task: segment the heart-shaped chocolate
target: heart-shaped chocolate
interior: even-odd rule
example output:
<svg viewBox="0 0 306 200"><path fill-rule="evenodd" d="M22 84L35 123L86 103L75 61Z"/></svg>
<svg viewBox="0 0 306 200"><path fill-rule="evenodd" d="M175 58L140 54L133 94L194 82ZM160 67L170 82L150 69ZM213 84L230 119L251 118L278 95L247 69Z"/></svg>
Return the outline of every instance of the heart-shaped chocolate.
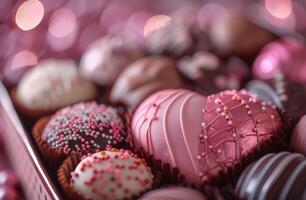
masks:
<svg viewBox="0 0 306 200"><path fill-rule="evenodd" d="M153 154L155 159L159 159L164 163L168 163L172 168L177 167L189 183L200 184L204 182L208 182L218 177L221 172L227 173L227 171L251 153L260 149L262 145L276 135L281 124L281 119L274 106L259 99L246 91L226 91L206 97L194 92L187 90L180 89L176 90L166 90L153 94L140 105L134 114L131 125L134 144L137 147L141 147L149 154Z"/></svg>

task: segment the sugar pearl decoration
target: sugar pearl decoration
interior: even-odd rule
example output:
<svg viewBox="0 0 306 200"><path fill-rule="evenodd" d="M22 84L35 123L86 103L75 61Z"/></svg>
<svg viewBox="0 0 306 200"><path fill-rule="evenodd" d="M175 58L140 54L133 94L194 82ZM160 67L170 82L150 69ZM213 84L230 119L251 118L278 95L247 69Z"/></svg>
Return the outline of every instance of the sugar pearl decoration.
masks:
<svg viewBox="0 0 306 200"><path fill-rule="evenodd" d="M88 103L80 103L70 107L67 107L57 112L49 121L43 133L42 138L51 148L59 149L63 151L72 153L79 152L89 152L93 153L105 149L106 145L116 146L124 141L125 137L124 126L122 121L117 112L114 108L103 105L99 105L95 102L90 102Z"/></svg>
<svg viewBox="0 0 306 200"><path fill-rule="evenodd" d="M150 169L145 161L141 159L131 152L126 150L107 149L107 151L103 151L93 154L90 156L86 157L79 163L74 172L71 173L71 185L73 189L86 199L99 200L120 200L127 199L139 195L152 186L153 180L153 176Z"/></svg>

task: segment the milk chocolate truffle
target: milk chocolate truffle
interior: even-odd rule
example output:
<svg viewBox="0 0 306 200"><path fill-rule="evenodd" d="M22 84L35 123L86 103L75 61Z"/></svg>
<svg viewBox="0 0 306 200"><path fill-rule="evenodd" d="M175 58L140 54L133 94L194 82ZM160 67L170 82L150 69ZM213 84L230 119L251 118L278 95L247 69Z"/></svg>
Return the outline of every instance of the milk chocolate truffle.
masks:
<svg viewBox="0 0 306 200"><path fill-rule="evenodd" d="M150 169L145 161L129 151L125 150L121 150L111 149L112 150L103 151L96 153L84 158L78 165L75 170L71 174L71 187L85 199L100 200L122 200L131 198L139 195L151 187L153 183L153 176Z"/></svg>
<svg viewBox="0 0 306 200"><path fill-rule="evenodd" d="M305 157L306 155L306 116L303 116L298 123L294 129L293 133L292 134L291 143L291 147L294 151L303 154Z"/></svg>
<svg viewBox="0 0 306 200"><path fill-rule="evenodd" d="M133 108L137 106L142 100L155 92L165 89L176 88L180 87L182 83L180 79L180 76L177 71L175 62L171 59L166 57L156 56L151 56L140 59L128 66L121 74L118 78L113 87L110 96L110 100L113 102L118 102L123 103L127 106Z"/></svg>
<svg viewBox="0 0 306 200"><path fill-rule="evenodd" d="M86 103L80 103L60 110L54 115L51 118L44 129L41 138L47 144L49 148L56 149L67 154L82 153L93 153L105 149L107 145L116 146L122 144L125 140L125 136L124 125L115 108L104 105L99 105L95 102L90 102Z"/></svg>
<svg viewBox="0 0 306 200"><path fill-rule="evenodd" d="M189 183L199 184L212 181L216 178L220 178L220 171L225 173L234 168L235 164L239 163L252 152L260 151L263 144L272 139L279 134L278 130L281 124L281 119L274 107L245 91L225 91L206 97L194 92L188 90L178 89L176 90L167 90L161 91L152 95L143 102L137 109L133 117L131 126L133 139L136 147L142 147L148 154L152 154L155 159L159 159L164 163L168 163L172 167L177 167Z"/></svg>
<svg viewBox="0 0 306 200"><path fill-rule="evenodd" d="M94 84L80 76L75 62L71 60L65 60L47 59L49 60L44 60L25 74L19 83L17 87L15 99L18 104L26 109L36 111L43 110L55 110L68 105L82 101L86 101L95 98L97 94L97 90Z"/></svg>
<svg viewBox="0 0 306 200"><path fill-rule="evenodd" d="M183 55L190 54L195 50L206 50L210 48L207 33L199 30L191 23L180 20L176 20L174 19L165 26L150 33L146 38L146 47L147 51L151 54L158 55L165 55L173 57L182 57Z"/></svg>
<svg viewBox="0 0 306 200"><path fill-rule="evenodd" d="M80 62L80 66L81 72L84 76L94 81L98 84L102 86L109 86L115 81L117 77L124 68L129 64L143 55L141 48L132 41L126 37L117 35L107 35L93 43L86 51L82 57Z"/></svg>
<svg viewBox="0 0 306 200"><path fill-rule="evenodd" d="M208 199L199 192L190 188L180 187L168 187L170 188L166 188L154 190L144 194L140 199L141 200L185 200L188 196L188 199L197 200L206 200Z"/></svg>
<svg viewBox="0 0 306 200"><path fill-rule="evenodd" d="M223 55L233 55L247 57L247 58L252 57L267 43L273 40L275 37L272 33L259 26L255 24L251 21L242 13L238 11L228 13L221 15L214 20L210 27L209 34L211 40L216 50Z"/></svg>
<svg viewBox="0 0 306 200"><path fill-rule="evenodd" d="M200 51L190 56L185 56L178 62L178 66L183 75L189 79L194 83L194 88L201 93L207 95L214 93L219 92L226 89L240 89L246 81L250 75L250 71L247 65L243 61L238 58L234 57L229 58L227 61L223 62L219 57L214 54L210 52L204 51Z"/></svg>
<svg viewBox="0 0 306 200"><path fill-rule="evenodd" d="M240 177L237 185L236 186L236 191L240 198L248 200L268 200L272 199L287 200L293 199L298 200L302 200L306 199L306 184L305 180L306 176L306 158L300 154L294 153L284 152L276 154L269 154L263 157L246 168Z"/></svg>

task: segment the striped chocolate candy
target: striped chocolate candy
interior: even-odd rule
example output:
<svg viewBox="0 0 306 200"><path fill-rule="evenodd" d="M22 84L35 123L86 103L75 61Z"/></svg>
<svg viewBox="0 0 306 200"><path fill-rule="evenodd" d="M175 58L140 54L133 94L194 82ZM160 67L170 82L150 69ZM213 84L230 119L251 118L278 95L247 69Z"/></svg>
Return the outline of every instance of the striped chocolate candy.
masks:
<svg viewBox="0 0 306 200"><path fill-rule="evenodd" d="M246 168L240 177L237 185L236 186L236 191L240 198L248 200L268 200L272 199L287 200L291 199L298 200L306 200L306 159L303 155L295 153L286 152L282 152L277 154L269 154L263 157Z"/></svg>

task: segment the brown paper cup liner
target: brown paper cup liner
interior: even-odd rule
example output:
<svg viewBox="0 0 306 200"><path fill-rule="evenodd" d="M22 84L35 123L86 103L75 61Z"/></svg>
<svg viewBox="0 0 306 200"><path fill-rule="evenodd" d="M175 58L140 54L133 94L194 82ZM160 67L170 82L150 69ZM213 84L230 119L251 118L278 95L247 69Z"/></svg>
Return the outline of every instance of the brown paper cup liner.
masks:
<svg viewBox="0 0 306 200"><path fill-rule="evenodd" d="M42 140L42 134L45 127L49 121L50 120L50 116L46 117L44 117L38 120L34 126L33 129L32 134L35 141L37 145L43 156L47 162L47 163L51 164L50 166L58 167L64 159L65 159L70 155L69 152L64 152L61 150L55 149L50 147L47 143Z"/></svg>
<svg viewBox="0 0 306 200"><path fill-rule="evenodd" d="M58 180L66 195L69 199L74 200L78 199L79 200L85 200L85 199L82 195L77 192L70 186L71 172L73 172L82 159L82 155L73 155L64 160L62 164L59 168L57 172L57 174ZM152 188L146 191L146 192L157 188L159 184L160 178L159 174L154 174L154 178ZM140 194L124 200L135 200L139 198L144 193Z"/></svg>
<svg viewBox="0 0 306 200"><path fill-rule="evenodd" d="M70 185L71 173L72 172L74 171L78 164L81 160L81 156L77 155L73 155L71 156L65 160L59 168L57 172L57 174L58 180L67 197L72 200L76 199L80 200L84 199L82 196L75 191L73 189Z"/></svg>
<svg viewBox="0 0 306 200"><path fill-rule="evenodd" d="M159 171L162 175L161 184L182 184L189 187L197 188L204 193L207 184L213 184L221 187L227 184L234 185L242 172L245 168L248 165L262 156L268 153L280 151L287 147L286 142L286 137L291 126L290 123L285 122L279 129L276 134L267 141L261 145L260 149L255 149L242 158L240 162L230 167L225 171L220 171L218 175L214 178L209 180L210 181L199 186L187 183L184 176L180 173L178 168L173 168L167 163L162 163L162 160L154 159L154 155L149 155L145 152L143 148L136 147L132 137L131 122L133 111L129 111L126 115L126 121L127 125L128 137L132 150L139 155L147 160L148 164L151 166L153 171Z"/></svg>
<svg viewBox="0 0 306 200"><path fill-rule="evenodd" d="M19 101L16 94L16 87L14 87L11 91L11 96L13 103L18 111L19 111L24 119L26 119L26 122L30 122L32 124L38 119L43 116L50 115L56 111L57 110L45 110L39 109L41 110L36 109L32 109L28 108L21 103Z"/></svg>
<svg viewBox="0 0 306 200"><path fill-rule="evenodd" d="M126 139L130 142L130 146L133 152L135 153L146 160L149 166L151 166L151 167L153 174L160 174L160 183L161 185L174 184L180 184L184 185L186 184L184 176L180 174L179 169L177 168L172 168L170 164L166 163L162 163L162 161L157 159L154 159L154 156L146 153L143 148L136 148L136 147L133 140L131 126L130 126L133 113L133 111L129 110L126 115L125 118L127 129L128 138Z"/></svg>

